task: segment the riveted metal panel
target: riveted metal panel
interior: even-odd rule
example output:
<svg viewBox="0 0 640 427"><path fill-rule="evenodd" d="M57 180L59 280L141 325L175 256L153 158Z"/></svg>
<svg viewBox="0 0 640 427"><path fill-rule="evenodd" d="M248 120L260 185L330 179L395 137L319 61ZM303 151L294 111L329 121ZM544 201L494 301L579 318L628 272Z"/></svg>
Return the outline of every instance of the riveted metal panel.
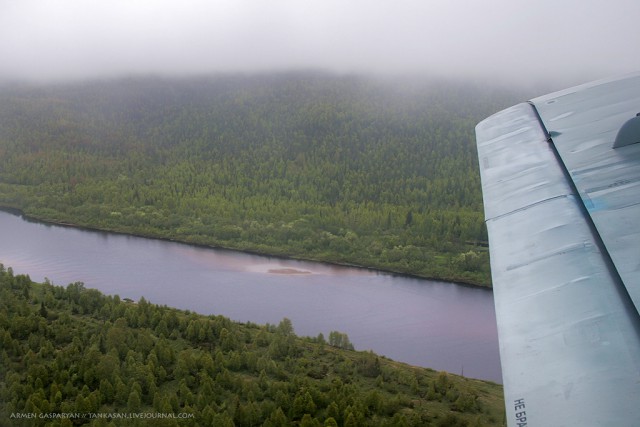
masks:
<svg viewBox="0 0 640 427"><path fill-rule="evenodd" d="M556 94L552 94L532 100L547 130L553 134L553 141L598 231L637 309L640 309L640 143L613 149L613 144L619 129L630 119L640 112L640 74L634 74L620 79L609 79Z"/></svg>
<svg viewBox="0 0 640 427"><path fill-rule="evenodd" d="M559 109L542 114L544 127L534 107L526 102L491 116L476 127L479 158L488 231L508 424L512 426L634 425L640 418L640 347L638 314L614 265L607 254L598 228L594 227L583 204L582 190L576 190L555 147L547 141L550 132L554 141L560 136L576 142L569 151L590 150L608 137L602 135L602 128L594 125L599 107L589 102L590 96L598 98L609 91L593 84L577 91L594 90L591 96L582 93L572 109ZM594 207L589 212L596 210L600 194L609 191L611 187L597 188L594 181L588 181ZM608 200L609 205L624 210L631 202L624 198ZM570 134L585 119L589 137ZM569 90L552 97L534 100L535 105L556 99L576 93ZM575 120L580 104L594 107L579 120ZM587 168L584 162L582 169L574 169L572 173L585 174ZM590 166L596 170L605 164L595 160ZM547 127L546 123L564 123L562 127ZM623 164L622 171L634 166ZM637 241L634 254L640 254ZM615 103L627 103L623 98Z"/></svg>

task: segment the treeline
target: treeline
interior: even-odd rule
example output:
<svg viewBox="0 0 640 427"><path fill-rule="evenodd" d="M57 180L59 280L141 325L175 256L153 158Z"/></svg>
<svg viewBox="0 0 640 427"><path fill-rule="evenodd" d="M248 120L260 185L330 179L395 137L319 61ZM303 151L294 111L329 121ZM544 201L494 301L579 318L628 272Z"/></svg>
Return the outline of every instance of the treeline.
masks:
<svg viewBox="0 0 640 427"><path fill-rule="evenodd" d="M33 88L5 88L0 91L0 205L19 209L39 219L291 257L359 265L429 277L489 285L490 277L473 127L478 121L515 100L507 94L459 84L416 81L393 83L359 77L296 73L258 76L223 76L189 80L135 79Z"/></svg>
<svg viewBox="0 0 640 427"><path fill-rule="evenodd" d="M335 346L350 347L347 335L333 331L327 343L322 334L314 338L297 338L290 320L285 319L278 325L239 324L220 316L206 316L152 304L142 298L136 303L85 288L80 282L65 287L33 283L26 275L17 275L0 264L0 424L20 426L66 426L81 425L104 426L352 426L501 425L504 415L501 385L397 363L371 353L341 349ZM117 414L169 414L177 418L121 419ZM91 418L90 414L116 414L110 418ZM73 418L60 418L58 414L84 414Z"/></svg>

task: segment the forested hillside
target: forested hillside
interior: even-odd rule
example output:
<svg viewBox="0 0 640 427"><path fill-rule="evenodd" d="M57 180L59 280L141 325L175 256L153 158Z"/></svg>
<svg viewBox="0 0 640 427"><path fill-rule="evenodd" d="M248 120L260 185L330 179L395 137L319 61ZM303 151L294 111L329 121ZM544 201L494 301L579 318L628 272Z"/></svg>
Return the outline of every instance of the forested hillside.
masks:
<svg viewBox="0 0 640 427"><path fill-rule="evenodd" d="M220 316L205 316L149 303L142 298L137 303L107 296L76 282L65 287L32 283L28 276L17 275L0 264L0 425L23 426L138 426L142 425L165 426L428 426L502 425L504 414L501 386L495 384L397 363L370 353L350 350L347 336L333 330L328 337L302 338L295 336L292 323L285 318L277 325L238 324Z"/></svg>
<svg viewBox="0 0 640 427"><path fill-rule="evenodd" d="M0 204L44 220L277 255L358 265L436 278L488 285L490 280L473 126L480 120L516 100L514 95L467 85L414 80L394 83L361 77L303 73L254 76L224 76L185 80L146 78L41 87L0 88Z"/></svg>

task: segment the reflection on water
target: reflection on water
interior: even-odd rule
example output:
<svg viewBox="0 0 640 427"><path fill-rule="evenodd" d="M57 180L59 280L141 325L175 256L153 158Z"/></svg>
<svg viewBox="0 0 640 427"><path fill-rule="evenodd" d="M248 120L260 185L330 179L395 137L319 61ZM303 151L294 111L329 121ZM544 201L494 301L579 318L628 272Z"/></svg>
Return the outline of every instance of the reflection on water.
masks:
<svg viewBox="0 0 640 427"><path fill-rule="evenodd" d="M491 291L379 273L370 270L275 258L192 246L176 243L27 222L6 212L0 212L0 262L39 281L46 277L59 285L80 281L105 293L136 299L143 296L152 302L208 314L220 314L239 321L276 324L284 317L291 318L297 334L313 336L335 330L347 333L357 350L369 349L399 361L479 378L501 381L495 317Z"/></svg>
<svg viewBox="0 0 640 427"><path fill-rule="evenodd" d="M312 274L312 272L306 270L302 270L291 268L282 267L282 268L271 269L267 270L267 273L272 274L286 274L291 275L308 274Z"/></svg>

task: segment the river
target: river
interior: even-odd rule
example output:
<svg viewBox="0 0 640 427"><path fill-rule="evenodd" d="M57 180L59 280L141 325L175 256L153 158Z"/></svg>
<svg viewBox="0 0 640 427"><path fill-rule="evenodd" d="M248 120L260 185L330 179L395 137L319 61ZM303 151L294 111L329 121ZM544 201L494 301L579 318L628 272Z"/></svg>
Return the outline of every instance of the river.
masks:
<svg viewBox="0 0 640 427"><path fill-rule="evenodd" d="M276 324L285 317L291 319L296 333L302 336L316 336L321 332L326 336L334 330L346 333L357 350L370 350L398 361L501 383L500 363L496 325L492 294L489 290L406 277L360 269L254 255L233 251L199 247L173 242L45 224L28 220L0 210L0 262L18 273L29 274L33 280L42 281L47 278L57 286L79 281L106 294L116 294L136 300L143 296L151 302L207 314L220 314L237 321Z"/></svg>

